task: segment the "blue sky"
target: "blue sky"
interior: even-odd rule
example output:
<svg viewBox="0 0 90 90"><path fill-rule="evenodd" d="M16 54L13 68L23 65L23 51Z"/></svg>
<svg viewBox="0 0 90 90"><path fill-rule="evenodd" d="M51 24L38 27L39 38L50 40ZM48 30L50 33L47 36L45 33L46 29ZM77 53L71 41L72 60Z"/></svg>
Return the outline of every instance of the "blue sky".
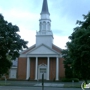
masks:
<svg viewBox="0 0 90 90"><path fill-rule="evenodd" d="M48 5L50 14L51 21L51 27L54 37L54 44L60 47L61 48L65 48L65 44L68 40L68 36L70 36L73 31L73 29L76 25L76 21L79 20L83 20L82 14L87 14L90 10L90 0L46 0L48 1ZM39 31L39 25L40 13L42 8L42 4L43 0L0 0L0 13L5 17L3 18L9 22L12 22L13 25L17 25L20 29L20 31L19 33L24 40L29 41L28 47L34 44L35 44L35 39L36 31Z"/></svg>

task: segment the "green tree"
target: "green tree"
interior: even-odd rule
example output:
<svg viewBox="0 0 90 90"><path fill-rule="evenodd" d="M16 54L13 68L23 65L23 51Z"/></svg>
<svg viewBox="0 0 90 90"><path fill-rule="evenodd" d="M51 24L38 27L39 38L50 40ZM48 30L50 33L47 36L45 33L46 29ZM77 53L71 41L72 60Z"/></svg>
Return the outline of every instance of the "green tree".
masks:
<svg viewBox="0 0 90 90"><path fill-rule="evenodd" d="M62 51L62 55L64 58L64 63L65 73L65 77L68 78L73 78L72 65L72 59L70 58L68 49L63 49Z"/></svg>
<svg viewBox="0 0 90 90"><path fill-rule="evenodd" d="M23 48L27 48L27 45L25 45L29 42L23 40L17 32L19 32L19 30L18 26L14 25L11 24L13 23L9 23L3 19L5 18L0 14L0 75L3 74L7 73L10 68L12 64L12 60L17 59L15 58L19 57L19 51L25 49Z"/></svg>
<svg viewBox="0 0 90 90"><path fill-rule="evenodd" d="M71 41L69 42L67 42L67 47L69 51L69 55L71 59L72 57L73 63L72 61L72 66L74 70L74 71L77 75L81 75L82 79L84 79L87 84L87 79L89 79L90 77L90 11L87 15L83 15L84 19L83 21L79 21L78 19L77 23L78 25L75 29L74 27L74 32L69 37Z"/></svg>

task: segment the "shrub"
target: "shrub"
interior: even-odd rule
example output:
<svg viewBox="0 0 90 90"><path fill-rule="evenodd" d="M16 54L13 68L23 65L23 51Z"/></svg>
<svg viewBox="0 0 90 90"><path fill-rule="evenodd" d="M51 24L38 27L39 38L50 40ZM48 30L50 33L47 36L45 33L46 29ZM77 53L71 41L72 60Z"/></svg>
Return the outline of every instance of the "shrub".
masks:
<svg viewBox="0 0 90 90"><path fill-rule="evenodd" d="M64 78L60 81L65 82L70 82L74 81L75 82L79 82L79 79L77 78Z"/></svg>

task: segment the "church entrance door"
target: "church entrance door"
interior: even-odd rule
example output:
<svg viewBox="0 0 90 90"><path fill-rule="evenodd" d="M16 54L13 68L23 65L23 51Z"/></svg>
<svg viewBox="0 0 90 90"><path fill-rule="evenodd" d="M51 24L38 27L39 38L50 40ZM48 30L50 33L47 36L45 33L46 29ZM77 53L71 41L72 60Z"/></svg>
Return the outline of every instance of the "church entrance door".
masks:
<svg viewBox="0 0 90 90"><path fill-rule="evenodd" d="M41 64L40 66L39 64L38 73L38 79L41 80L42 78L42 74L44 74L44 78L46 81L47 75L47 65L45 64Z"/></svg>

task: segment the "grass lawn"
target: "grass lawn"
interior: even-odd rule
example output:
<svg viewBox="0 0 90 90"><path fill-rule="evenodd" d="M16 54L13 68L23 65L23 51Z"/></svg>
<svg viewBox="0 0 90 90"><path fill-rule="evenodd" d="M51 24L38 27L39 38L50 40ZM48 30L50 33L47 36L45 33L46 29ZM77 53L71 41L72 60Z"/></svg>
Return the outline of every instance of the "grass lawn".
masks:
<svg viewBox="0 0 90 90"><path fill-rule="evenodd" d="M0 81L0 86L6 86L11 84L9 83L6 81L7 82L4 81Z"/></svg>
<svg viewBox="0 0 90 90"><path fill-rule="evenodd" d="M65 82L64 87L71 88L81 88L81 83L66 83Z"/></svg>

